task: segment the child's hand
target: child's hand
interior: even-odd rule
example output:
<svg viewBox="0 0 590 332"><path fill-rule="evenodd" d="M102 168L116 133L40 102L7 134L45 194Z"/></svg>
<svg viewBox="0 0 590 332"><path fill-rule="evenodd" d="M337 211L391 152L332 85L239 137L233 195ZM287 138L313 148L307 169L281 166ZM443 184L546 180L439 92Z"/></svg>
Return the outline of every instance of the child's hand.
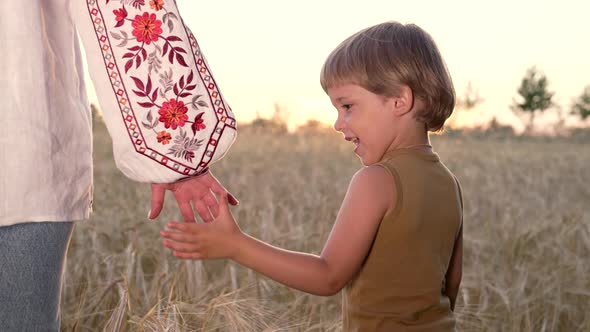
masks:
<svg viewBox="0 0 590 332"><path fill-rule="evenodd" d="M199 223L169 222L167 226L170 230L162 230L160 235L164 238L163 245L173 251L174 256L181 258L190 259L233 258L237 251L237 247L243 234L240 229L229 209L227 195L222 195L217 197L219 200L219 216L212 222L203 224Z"/></svg>

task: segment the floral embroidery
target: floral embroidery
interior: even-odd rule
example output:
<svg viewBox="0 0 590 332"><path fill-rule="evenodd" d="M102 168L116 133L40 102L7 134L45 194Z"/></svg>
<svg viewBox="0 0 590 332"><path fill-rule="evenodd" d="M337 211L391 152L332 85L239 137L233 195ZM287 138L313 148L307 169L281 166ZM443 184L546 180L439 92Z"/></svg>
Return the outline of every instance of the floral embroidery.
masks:
<svg viewBox="0 0 590 332"><path fill-rule="evenodd" d="M114 15L115 13L117 24L116 23L115 27L120 27L124 24L125 20L126 19L128 14L127 10L123 7L121 8L113 11Z"/></svg>
<svg viewBox="0 0 590 332"><path fill-rule="evenodd" d="M168 102L164 102L161 109L157 112L161 115L159 121L164 123L166 129L171 127L174 131L178 127L183 127L188 119L187 113L188 109L182 101L177 101L174 99L172 99Z"/></svg>
<svg viewBox="0 0 590 332"><path fill-rule="evenodd" d="M190 162L191 162L195 155L194 151L195 151L203 144L203 140L198 140L196 137L191 139L186 134L184 130L180 129L180 135L175 137L174 144L170 149L168 153L174 155L174 157L181 157Z"/></svg>
<svg viewBox="0 0 590 332"><path fill-rule="evenodd" d="M141 9L141 6L145 5L145 0L120 0L118 1L122 4L131 4L134 8L139 9ZM107 4L112 0L106 0L106 4Z"/></svg>
<svg viewBox="0 0 590 332"><path fill-rule="evenodd" d="M182 42L181 38L173 35L165 36L163 34L162 24L166 22L170 31L174 28L173 20L179 20L177 16L171 12L166 13L161 20L157 19L157 14L145 12L141 15L136 15L134 20L127 19L128 11L124 7L113 11L117 23L115 27L122 27L127 20L132 21L132 25L133 29L132 34L136 38L128 38L128 33L124 30L119 31L121 33L111 32L111 35L114 39L122 41L116 46L124 47L128 44L129 40L135 40L142 44L127 48L131 52L124 53L123 58L129 59L125 65L125 74L132 68L134 64L136 69L140 67L143 62L147 60L149 64L149 73L155 67L159 69L161 66L161 61L157 57L167 58L171 65L176 61L183 67L189 67L183 55L188 53L184 48L171 44L174 42ZM148 56L145 46L150 44L154 44L155 50ZM162 47L156 44L161 38L165 41ZM120 0L122 2L129 0Z"/></svg>
<svg viewBox="0 0 590 332"><path fill-rule="evenodd" d="M132 6L137 9L141 9L141 6L145 5L145 1L143 0L133 0L132 2Z"/></svg>
<svg viewBox="0 0 590 332"><path fill-rule="evenodd" d="M163 9L164 3L164 1L162 0L151 0L150 3L150 7L155 10L158 11L162 9Z"/></svg>
<svg viewBox="0 0 590 332"><path fill-rule="evenodd" d="M174 1L156 0L103 0L107 3L111 2L108 18L104 17L104 24L113 27L105 33L113 39L101 40L103 52L108 53L110 48L117 61L112 60L108 69L118 73L125 82L123 87L116 86L115 93L119 96L121 105L128 103L133 113L124 115L131 137L139 152L151 151L149 157L168 165L168 160L180 163L177 158L191 162L198 157L199 167L205 167L212 160L224 127L228 126L235 129L235 119L229 114L205 63L198 50L198 46L189 31L188 41L181 38L186 32L181 19L174 10L167 9L166 5L174 6ZM188 175L193 169L191 165L175 164L170 168ZM160 151L146 144L150 139L168 147L168 151ZM89 14L100 17L100 6L96 4L98 10L91 10ZM100 20L92 19L95 25L101 25ZM116 81L116 74L112 73L110 77ZM193 67L186 63L195 60ZM147 130L139 131L136 127L142 127Z"/></svg>
<svg viewBox="0 0 590 332"><path fill-rule="evenodd" d="M132 34L136 37L138 42L143 42L149 45L153 41L157 41L160 35L163 31L161 27L162 21L158 20L155 14L150 14L146 12L141 16L137 14L132 24L133 30Z"/></svg>
<svg viewBox="0 0 590 332"><path fill-rule="evenodd" d="M169 144L169 143L172 138L170 133L166 131L162 131L158 133L157 138L158 142L164 145Z"/></svg>
<svg viewBox="0 0 590 332"><path fill-rule="evenodd" d="M195 135L197 131L207 128L206 127L202 118L204 112L200 112L195 118L192 126L191 127L192 130Z"/></svg>

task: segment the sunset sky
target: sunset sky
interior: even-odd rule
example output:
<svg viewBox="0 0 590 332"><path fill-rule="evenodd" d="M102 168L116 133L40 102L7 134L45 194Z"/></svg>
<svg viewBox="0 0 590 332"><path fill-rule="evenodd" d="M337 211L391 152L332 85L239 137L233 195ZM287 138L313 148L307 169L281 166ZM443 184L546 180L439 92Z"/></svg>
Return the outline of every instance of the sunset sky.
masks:
<svg viewBox="0 0 590 332"><path fill-rule="evenodd" d="M509 109L521 79L529 67L535 65L547 75L552 90L556 92L555 100L567 111L573 98L581 94L585 86L590 84L590 27L588 23L590 15L590 1L578 0L547 1L541 0L504 1L457 1L326 0L273 1L269 0L245 1L241 0L213 1L177 0L182 16L195 35L225 96L239 121L251 121L258 113L264 117L272 116L274 102L288 109L291 126L313 118L329 123L334 121L336 114L319 84L319 72L325 58L340 41L362 28L390 20L418 24L432 35L446 60L459 96L464 93L469 80L485 100L476 110L464 114L457 120L462 123L475 124L489 121L494 114L502 121L521 129L520 120L512 115ZM96 99L91 91L91 100Z"/></svg>

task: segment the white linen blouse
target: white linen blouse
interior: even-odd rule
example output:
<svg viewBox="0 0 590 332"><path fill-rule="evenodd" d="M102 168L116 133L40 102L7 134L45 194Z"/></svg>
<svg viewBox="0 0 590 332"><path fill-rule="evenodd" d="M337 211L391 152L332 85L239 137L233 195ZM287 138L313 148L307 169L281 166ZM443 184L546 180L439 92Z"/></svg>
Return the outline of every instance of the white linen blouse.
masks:
<svg viewBox="0 0 590 332"><path fill-rule="evenodd" d="M151 2L132 0L21 0L17 1L0 1L0 106L3 128L0 138L0 227L25 222L87 220L92 209L92 132L91 115L85 90L83 66L78 41L79 36L86 50L89 69L108 130L113 140L114 157L118 168L131 179L142 182L169 183L201 172L211 163L221 158L235 139L235 117L223 98L193 35L184 25L173 0Z"/></svg>

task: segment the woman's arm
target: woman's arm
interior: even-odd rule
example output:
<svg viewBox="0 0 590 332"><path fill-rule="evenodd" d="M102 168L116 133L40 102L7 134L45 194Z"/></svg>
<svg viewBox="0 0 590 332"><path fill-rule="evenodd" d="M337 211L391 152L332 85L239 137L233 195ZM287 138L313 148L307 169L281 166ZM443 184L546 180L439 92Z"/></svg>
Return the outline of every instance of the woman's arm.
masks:
<svg viewBox="0 0 590 332"><path fill-rule="evenodd" d="M198 49L195 37L182 23L181 14L174 1L160 2L159 6L149 6L145 1L135 1L133 6L123 6L122 1L102 1L67 1L66 14L71 15L66 22L74 22L67 32L77 32L84 45L88 67L102 111L102 117L115 146L113 153L117 168L126 176L135 181L152 184L152 206L148 217L152 219L157 217L162 207L166 190L172 191L185 222L195 222L196 213L206 222L213 221L218 209L217 201L210 191L220 195L229 194L209 172L203 173L206 168L222 158L236 138L236 120L209 68L202 50ZM157 68L153 72L152 63L154 59L166 66L166 80L161 80ZM168 20L166 29L161 29L162 17L170 15L173 19ZM76 51L76 60L80 60L78 38L74 38ZM230 204L237 204L237 200L230 196ZM155 47L161 52L148 55ZM85 102L85 97L81 96L78 104ZM153 29L144 29L145 24L151 25ZM102 19L94 20L97 12ZM75 63L81 70L81 60ZM54 20L63 20L62 14Z"/></svg>
<svg viewBox="0 0 590 332"><path fill-rule="evenodd" d="M336 221L320 256L285 250L260 241L241 232L229 210L226 198L221 196L219 217L212 223L202 224L170 223L169 227L175 231L162 231L165 246L173 250L175 256L189 259L230 258L241 264L290 287L318 295L333 295L342 289L359 269L368 252L383 216L393 209L395 194L392 176L381 166L372 166L363 169L356 173L352 180L340 210Z"/></svg>

